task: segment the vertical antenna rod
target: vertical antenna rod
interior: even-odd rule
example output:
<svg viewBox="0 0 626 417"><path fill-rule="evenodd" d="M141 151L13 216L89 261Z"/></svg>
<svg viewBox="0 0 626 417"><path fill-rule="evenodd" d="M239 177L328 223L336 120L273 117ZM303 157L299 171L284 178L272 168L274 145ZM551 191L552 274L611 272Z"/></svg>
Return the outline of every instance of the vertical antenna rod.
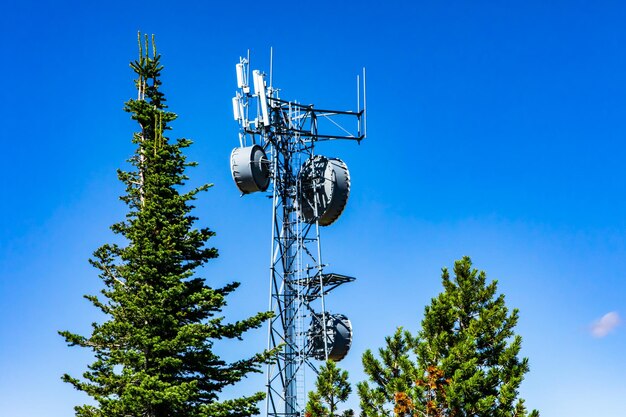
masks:
<svg viewBox="0 0 626 417"><path fill-rule="evenodd" d="M272 88L273 84L273 47L270 47L270 81L269 85L270 89Z"/></svg>
<svg viewBox="0 0 626 417"><path fill-rule="evenodd" d="M360 112L360 79L359 75L356 76L357 88L357 114L361 113ZM357 136L361 137L361 127L360 118L358 124L358 129Z"/></svg>
<svg viewBox="0 0 626 417"><path fill-rule="evenodd" d="M363 88L364 108L364 133L363 131L364 139L367 135L367 110L366 89L366 70L364 66L363 69Z"/></svg>

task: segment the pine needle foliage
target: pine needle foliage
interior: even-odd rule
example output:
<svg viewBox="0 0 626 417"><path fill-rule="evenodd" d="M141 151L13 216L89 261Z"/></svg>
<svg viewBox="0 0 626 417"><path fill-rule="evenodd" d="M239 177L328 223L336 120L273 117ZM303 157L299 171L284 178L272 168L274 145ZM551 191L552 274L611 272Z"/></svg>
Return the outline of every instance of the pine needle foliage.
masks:
<svg viewBox="0 0 626 417"><path fill-rule="evenodd" d="M524 376L529 370L528 359L519 357L522 339L513 332L518 320L518 309L508 310L503 294L497 294L497 281L487 282L485 273L472 268L471 258L465 257L454 264L454 278L445 267L442 273L443 291L426 307L421 329L415 337L400 328L393 337L386 338L386 347L379 350L380 360L368 350L363 357L363 364L370 381L360 383L358 388L363 414L369 417L397 416L470 417L539 417L536 409L529 413L519 395L519 388Z"/></svg>
<svg viewBox="0 0 626 417"><path fill-rule="evenodd" d="M351 386L348 380L348 372L339 368L333 360L328 360L325 364L321 366L315 384L315 390L309 392L308 400L305 411L305 417L350 417L354 415L353 410L346 410L339 414L337 413L339 405L347 400L352 390Z"/></svg>
<svg viewBox="0 0 626 417"><path fill-rule="evenodd" d="M412 416L413 406L413 399L416 395L416 387L414 383L417 373L415 359L413 352L415 341L411 333L399 327L394 334L385 338L385 346L378 349L378 359L369 348L363 355L362 360L364 371L370 380L357 383L357 389L360 400L361 415L369 417Z"/></svg>
<svg viewBox="0 0 626 417"><path fill-rule="evenodd" d="M137 150L129 161L132 167L129 171L118 171L118 177L126 186L126 193L121 198L129 208L125 220L111 226L114 233L120 235L125 244L105 244L96 250L90 262L98 271L105 287L99 296L84 296L105 315L107 321L92 324L91 335L84 336L67 331L59 332L70 345L90 349L95 359L81 379L65 374L62 379L93 398L93 403L75 407L77 417L202 417L243 417L258 413L257 403L265 396L262 392L225 401L219 397L222 389L238 382L269 360L270 352L264 352L230 363L223 361L214 351L214 343L221 339L241 339L246 331L260 327L270 313L260 313L240 321L228 323L221 314L227 298L239 285L235 282L219 288L211 288L203 278L196 276L196 270L218 255L217 250L206 244L214 234L209 228L195 228L196 218L191 214L196 195L210 188L208 184L184 192L180 191L187 181L186 169L197 164L188 161L182 151L192 143L187 139L170 140L165 134L178 115L167 110L160 78L163 67L153 39L139 36L139 58L129 64L136 74L137 99L127 101L124 108L139 125L139 131L132 137Z"/></svg>

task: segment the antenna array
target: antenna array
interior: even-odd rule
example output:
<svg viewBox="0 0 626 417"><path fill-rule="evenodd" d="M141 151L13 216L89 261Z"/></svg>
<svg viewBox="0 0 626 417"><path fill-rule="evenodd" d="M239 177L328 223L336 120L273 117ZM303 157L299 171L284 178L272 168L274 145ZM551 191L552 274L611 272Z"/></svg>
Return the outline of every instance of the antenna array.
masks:
<svg viewBox="0 0 626 417"><path fill-rule="evenodd" d="M266 85L265 74L254 69L250 80L249 54L236 65L238 91L232 101L234 119L240 124L239 145L231 154L231 169L234 180L241 193L266 192L271 194L273 208L270 271L270 310L275 313L268 327L268 349L282 346L276 362L268 366L266 412L267 417L297 417L302 415L306 399L305 372L307 368L317 372L315 360L341 360L348 354L352 340L351 321L343 314L331 314L326 307L326 296L342 284L354 281L353 277L324 271L327 265L322 262L320 227L328 226L337 220L346 206L350 189L350 176L346 165L342 160L314 154L315 144L321 141L344 139L359 142L366 137L365 68L361 79L357 78L357 111L324 110L280 98L278 89Z"/></svg>

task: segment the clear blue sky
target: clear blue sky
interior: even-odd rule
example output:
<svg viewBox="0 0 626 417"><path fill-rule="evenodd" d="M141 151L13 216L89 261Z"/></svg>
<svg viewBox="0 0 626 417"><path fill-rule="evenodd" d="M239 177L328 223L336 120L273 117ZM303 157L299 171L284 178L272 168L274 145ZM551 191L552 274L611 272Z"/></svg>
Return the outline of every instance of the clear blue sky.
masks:
<svg viewBox="0 0 626 417"><path fill-rule="evenodd" d="M626 6L623 2L561 1L486 2L477 1L353 2L142 2L5 1L0 14L1 143L0 268L0 415L4 417L67 416L85 398L59 379L62 372L82 373L90 357L84 352L66 347L56 330L88 331L90 322L101 319L81 295L98 291L101 283L86 261L94 249L113 238L108 226L124 217L125 208L117 198L124 190L114 174L132 152L130 141L135 126L121 107L135 92L128 62L136 57L136 31L154 33L166 68L163 79L171 110L179 114L172 135L196 140L188 154L201 165L190 172L192 185L212 181L216 186L198 201L199 222L214 229L221 256L201 272L214 286L236 279L243 283L225 312L232 320L267 307L270 218L270 203L258 194L241 199L229 175L228 156L237 141L230 100L236 89L234 63L251 48L253 67L269 70L269 47L275 47L274 83L282 89L282 96L325 107L355 107L355 76L364 65L368 70L369 138L358 147L353 143L321 145L321 152L344 159L352 172L353 188L346 212L338 222L323 231L324 255L334 271L358 277L358 282L341 288L327 300L331 310L349 315L356 331L353 349L343 363L355 382L361 380L360 355L368 347L379 347L398 324L417 331L424 307L440 290L440 268L467 254L498 283L510 306L520 308L519 333L524 337L523 354L530 358L531 370L521 388L529 406L540 409L543 416L623 416L626 405L626 327L610 325L626 318ZM221 344L225 356L235 358L265 345L265 330L250 335L246 344ZM263 378L252 378L240 389L249 392L262 384ZM605 316L604 329L593 324Z"/></svg>

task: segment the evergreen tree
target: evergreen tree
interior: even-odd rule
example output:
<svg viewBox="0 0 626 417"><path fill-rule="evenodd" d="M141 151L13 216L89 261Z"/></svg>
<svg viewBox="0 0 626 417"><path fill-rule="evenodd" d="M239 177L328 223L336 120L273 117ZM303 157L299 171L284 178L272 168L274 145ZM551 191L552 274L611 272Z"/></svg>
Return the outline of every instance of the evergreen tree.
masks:
<svg viewBox="0 0 626 417"><path fill-rule="evenodd" d="M180 191L187 179L185 169L197 165L186 160L182 151L192 143L187 139L170 140L165 134L177 115L167 110L165 95L160 91L162 65L152 37L151 55L147 35L144 43L139 36L139 59L130 64L137 76L138 98L129 100L124 109L139 123L140 131L134 134L133 141L138 147L129 161L133 168L129 171L118 171L118 177L126 184L126 194L121 198L129 208L126 219L112 226L113 232L123 237L124 244L106 244L96 250L90 262L99 272L104 284L101 296L84 296L106 315L106 322L93 324L90 336L83 336L66 331L59 332L70 345L91 349L96 359L80 379L65 374L62 379L94 398L96 405L75 406L76 416L113 417L143 416L150 417L247 416L258 413L257 403L265 396L261 393L222 401L218 394L225 387L235 384L251 372L259 372L260 365L268 361L269 353L265 352L231 363L225 362L214 353L214 342L221 339L240 339L246 331L259 327L270 315L264 312L234 323L226 323L221 314L227 296L240 285L235 282L220 288L211 288L204 279L196 276L196 269L217 256L217 250L207 246L207 240L215 234L207 228L194 228L197 219L191 213L197 194L208 189L209 184L184 192Z"/></svg>
<svg viewBox="0 0 626 417"><path fill-rule="evenodd" d="M386 346L378 350L380 359L376 358L370 349L366 350L362 359L365 373L369 376L370 381L360 382L357 386L362 415L369 417L410 416L413 408L411 398L415 396L415 384L416 366L412 351L414 344L414 337L407 331L399 327L394 334L385 338Z"/></svg>
<svg viewBox="0 0 626 417"><path fill-rule="evenodd" d="M421 329L415 338L405 333L400 344L389 338L386 348L399 358L396 362L387 360L381 351L382 362L374 358L370 352L366 352L363 360L366 372L375 385L372 389L365 382L358 385L364 414L371 417L388 416L392 405L395 416L449 416L520 417L527 416L536 417L540 414L535 409L528 415L523 399L518 398L518 390L524 375L529 369L527 358L519 358L522 338L513 332L518 320L518 309L509 311L505 304L504 295L497 295L497 281L486 283L486 274L473 269L470 258L466 257L454 263L454 279L444 267L442 275L444 291L426 307Z"/></svg>
<svg viewBox="0 0 626 417"><path fill-rule="evenodd" d="M314 391L309 392L309 399L306 406L305 417L334 417L338 416L337 411L338 404L346 401L352 390L348 380L348 372L337 367L334 361L328 360L325 364L320 367L320 371L316 380ZM340 415L344 417L349 417L354 415L353 410L346 410Z"/></svg>

